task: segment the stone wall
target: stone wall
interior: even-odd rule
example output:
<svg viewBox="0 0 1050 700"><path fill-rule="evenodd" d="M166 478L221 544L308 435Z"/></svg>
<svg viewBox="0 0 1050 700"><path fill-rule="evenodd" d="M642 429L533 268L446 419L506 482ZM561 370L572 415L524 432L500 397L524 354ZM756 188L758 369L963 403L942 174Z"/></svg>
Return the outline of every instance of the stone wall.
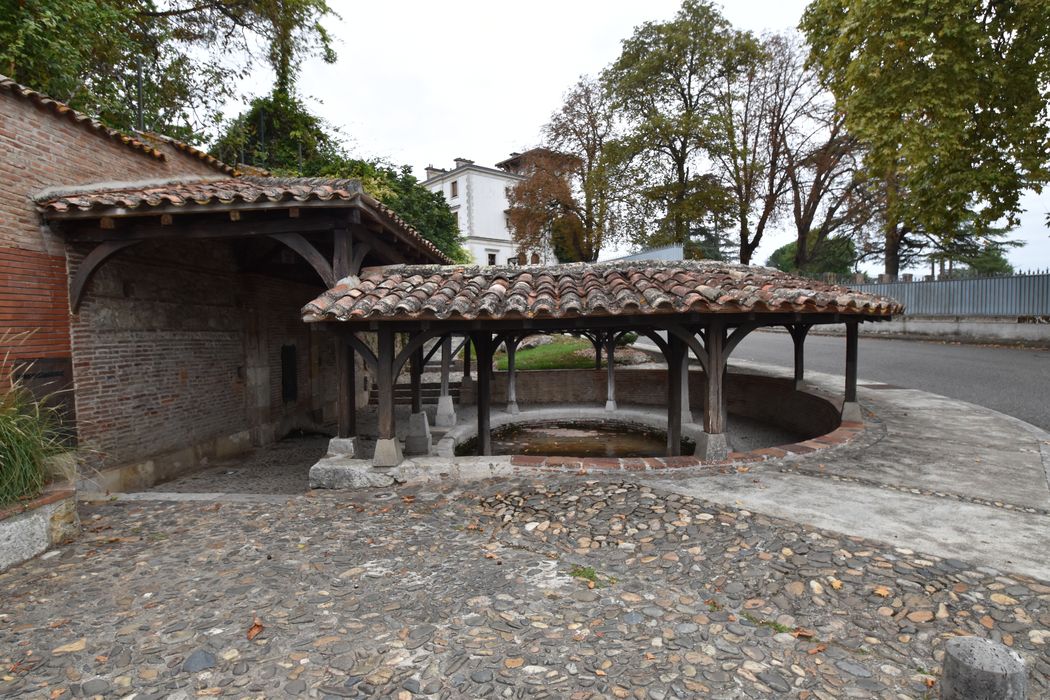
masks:
<svg viewBox="0 0 1050 700"><path fill-rule="evenodd" d="M729 413L756 419L782 427L803 436L814 437L834 430L840 423L840 401L805 392L795 391L791 381L777 378L731 373L727 377L726 390ZM516 392L519 404L590 404L605 406L607 370L559 370L523 371L517 373ZM617 368L615 400L622 405L663 406L667 401L667 372L663 369L637 369ZM702 412L706 377L702 372L690 371L690 404L699 416ZM507 372L496 372L491 391L493 405L498 407L506 402ZM461 400L472 404L477 385L475 381L465 388L467 393Z"/></svg>
<svg viewBox="0 0 1050 700"><path fill-rule="evenodd" d="M0 508L0 572L40 554L53 546L73 539L79 531L79 522L74 491L64 485L49 490L37 498L26 503L11 506L6 509Z"/></svg>

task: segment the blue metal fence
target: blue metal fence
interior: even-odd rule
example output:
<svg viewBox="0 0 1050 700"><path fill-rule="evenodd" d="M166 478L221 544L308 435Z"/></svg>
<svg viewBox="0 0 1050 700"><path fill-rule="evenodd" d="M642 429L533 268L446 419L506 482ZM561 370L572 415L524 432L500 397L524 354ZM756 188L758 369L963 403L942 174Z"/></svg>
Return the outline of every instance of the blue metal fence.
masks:
<svg viewBox="0 0 1050 700"><path fill-rule="evenodd" d="M853 289L895 298L905 306L905 315L918 316L1050 316L1050 274L1032 274L1003 277L941 280L937 281L848 284Z"/></svg>

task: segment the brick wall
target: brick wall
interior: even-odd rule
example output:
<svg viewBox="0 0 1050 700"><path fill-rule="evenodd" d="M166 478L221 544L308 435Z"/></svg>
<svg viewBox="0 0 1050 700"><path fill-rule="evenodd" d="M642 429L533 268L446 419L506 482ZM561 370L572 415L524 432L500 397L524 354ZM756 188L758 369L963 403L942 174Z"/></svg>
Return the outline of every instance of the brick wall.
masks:
<svg viewBox="0 0 1050 700"><path fill-rule="evenodd" d="M319 292L317 287L238 273L232 247L222 241L180 241L144 244L113 258L97 272L72 327L78 425L82 446L95 454L101 467L131 463L165 452L263 426L260 441L272 440L295 428L314 428L324 405L335 397L325 390L316 395L312 388L320 383L314 372L334 371L334 365L310 363L315 352L331 356L329 335L313 332L299 318L299 308ZM298 400L292 403L281 401L281 345L297 346ZM266 384L262 394L251 391L252 372ZM75 270L83 250L71 251L70 263Z"/></svg>

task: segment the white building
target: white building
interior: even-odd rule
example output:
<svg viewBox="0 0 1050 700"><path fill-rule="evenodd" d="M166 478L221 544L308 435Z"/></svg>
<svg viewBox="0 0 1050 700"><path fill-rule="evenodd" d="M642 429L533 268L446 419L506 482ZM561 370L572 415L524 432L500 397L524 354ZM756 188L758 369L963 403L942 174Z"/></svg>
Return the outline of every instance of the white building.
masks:
<svg viewBox="0 0 1050 700"><path fill-rule="evenodd" d="M497 165L502 169L479 166L469 159L455 158L455 168L447 170L430 166L426 168L426 179L422 184L431 191L442 193L456 217L459 228L465 239L464 244L477 264L486 265L519 264L519 252L512 235L507 214L509 206L507 191L525 177L514 172L513 164L518 153L511 158ZM525 251L525 263L544 264L555 261L547 251Z"/></svg>

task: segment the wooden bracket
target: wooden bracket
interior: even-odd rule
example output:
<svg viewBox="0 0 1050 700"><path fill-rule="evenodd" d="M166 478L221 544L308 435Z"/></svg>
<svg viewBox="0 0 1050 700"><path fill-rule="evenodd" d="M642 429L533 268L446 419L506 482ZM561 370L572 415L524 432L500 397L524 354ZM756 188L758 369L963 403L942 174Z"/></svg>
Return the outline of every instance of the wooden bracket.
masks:
<svg viewBox="0 0 1050 700"><path fill-rule="evenodd" d="M319 275L327 288L333 287L336 281L332 266L316 248L299 233L282 233L280 234L271 234L270 237L286 245L308 262Z"/></svg>
<svg viewBox="0 0 1050 700"><path fill-rule="evenodd" d="M71 313L77 313L88 283L99 268L105 261L118 252L140 242L136 240L114 240L104 242L95 247L82 261L70 285L69 296Z"/></svg>

